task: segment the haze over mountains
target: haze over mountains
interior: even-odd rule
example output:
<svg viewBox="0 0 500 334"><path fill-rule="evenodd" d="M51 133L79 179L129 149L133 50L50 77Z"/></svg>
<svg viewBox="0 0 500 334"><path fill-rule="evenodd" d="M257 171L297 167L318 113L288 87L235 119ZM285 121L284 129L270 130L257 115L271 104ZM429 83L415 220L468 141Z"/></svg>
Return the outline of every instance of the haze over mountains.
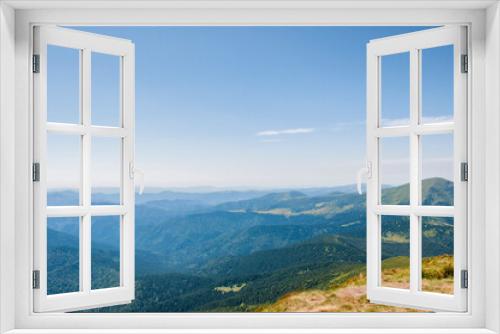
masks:
<svg viewBox="0 0 500 334"><path fill-rule="evenodd" d="M113 307L106 310L121 311L179 312L191 311L250 311L263 304L272 303L286 293L303 288L328 286L331 281L348 273L365 270L366 197L353 192L350 187L334 188L260 191L261 190L190 193L167 191L137 196L136 213L136 300L129 305ZM78 226L68 218L48 219L49 237L49 289L53 285L52 293L67 291L63 286L62 271L72 276L72 280L77 285ZM92 221L93 267L101 275L93 280L93 286L110 286L119 269L119 229L113 228L109 217L94 217ZM424 257L453 253L453 218L429 218L422 223L425 246L422 250ZM409 226L405 217L383 217L383 258L409 255ZM427 205L453 205L453 182L438 178L423 180L423 203ZM409 185L382 189L384 204L407 204L409 200ZM48 205L66 205L79 195L70 191L48 193ZM110 204L117 195L109 194L92 194L94 204ZM56 260L62 253L70 260L62 263Z"/></svg>

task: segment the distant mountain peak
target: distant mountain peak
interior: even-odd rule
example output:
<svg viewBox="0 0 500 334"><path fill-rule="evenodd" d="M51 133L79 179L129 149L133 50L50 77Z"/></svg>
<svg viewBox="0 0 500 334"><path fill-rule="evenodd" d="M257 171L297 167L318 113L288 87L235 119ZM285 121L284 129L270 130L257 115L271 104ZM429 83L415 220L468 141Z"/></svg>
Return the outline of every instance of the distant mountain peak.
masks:
<svg viewBox="0 0 500 334"><path fill-rule="evenodd" d="M441 205L448 206L453 205L453 193L454 183L441 177L435 177L422 180L422 205ZM410 184L408 183L403 185L382 190L382 204L389 205L409 205L409 200Z"/></svg>
<svg viewBox="0 0 500 334"><path fill-rule="evenodd" d="M453 186L453 182L441 177L432 177L434 178L430 178L422 180L423 187L424 186L432 184L440 184L444 185Z"/></svg>

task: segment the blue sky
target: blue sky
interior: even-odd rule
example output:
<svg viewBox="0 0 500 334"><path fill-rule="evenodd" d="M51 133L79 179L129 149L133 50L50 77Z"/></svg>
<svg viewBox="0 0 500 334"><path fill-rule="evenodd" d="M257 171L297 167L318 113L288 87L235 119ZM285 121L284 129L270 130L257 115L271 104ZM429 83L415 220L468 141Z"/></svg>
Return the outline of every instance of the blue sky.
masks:
<svg viewBox="0 0 500 334"><path fill-rule="evenodd" d="M286 187L324 187L354 183L357 170L363 166L366 153L366 44L371 40L426 29L417 27L72 27L79 30L128 39L136 45L136 165L146 172L146 185L152 187L184 187L203 186L261 188ZM78 51L52 47L49 51L48 98L48 119L55 122L78 122ZM423 116L425 122L449 120L453 112L453 80L449 58L452 46L423 51ZM402 125L409 118L409 70L408 55L385 56L382 61L382 116L386 125ZM92 75L92 125L116 126L118 121L118 58L113 56L93 54ZM71 140L49 140L49 187L75 187L78 177L65 171L68 165L75 165L78 157L56 159L52 151L65 151ZM452 141L444 135L425 148L424 177L437 176L449 177ZM382 153L387 162L382 182L392 184L407 183L407 139L402 138ZM116 144L100 140L98 151L93 152L95 186L113 186L117 181L110 178L115 167L107 168L108 163L116 165L117 156L105 153Z"/></svg>

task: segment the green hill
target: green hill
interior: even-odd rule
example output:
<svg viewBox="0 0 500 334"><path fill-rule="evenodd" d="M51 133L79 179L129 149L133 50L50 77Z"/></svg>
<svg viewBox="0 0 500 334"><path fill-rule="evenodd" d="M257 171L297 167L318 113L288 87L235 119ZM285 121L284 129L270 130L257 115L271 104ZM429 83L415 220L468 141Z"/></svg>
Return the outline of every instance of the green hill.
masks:
<svg viewBox="0 0 500 334"><path fill-rule="evenodd" d="M324 289L363 272L366 248L366 195L336 193L307 196L299 192L282 192L218 205L206 211L160 220L153 224L138 225L136 232L136 299L132 304L106 309L119 312L251 311L260 305L274 303L285 294L305 289ZM409 219L396 216L384 216L382 222L382 259L391 259L383 264L400 263L409 253ZM422 253L425 258L445 254L453 254L453 219L434 217L422 219ZM453 195L453 184L443 179L436 178L423 181L424 203L450 203ZM110 281L102 270L116 276L118 249L115 245L105 244L92 254L98 265L94 272ZM59 247L50 250L57 258L78 259L78 242L63 235L55 235ZM404 204L408 199L409 185L382 190L385 198ZM58 279L73 272L77 267L74 260L72 266L59 263ZM146 216L149 205L157 211L169 211L158 207L172 203L154 202L140 206L146 208L141 215ZM102 231L96 234L100 240L111 240L113 235ZM193 203L182 202L181 212L197 206Z"/></svg>
<svg viewBox="0 0 500 334"><path fill-rule="evenodd" d="M136 248L153 252L167 258L170 266L180 271L190 271L206 262L218 257L245 255L262 250L284 247L323 235L334 234L362 238L366 237L366 216L365 195L339 193L308 197L298 191L297 192L275 193L248 200L228 203L216 206L217 210L226 209L231 211L219 211L193 214L164 221L136 230ZM452 195L452 183L443 179L435 178L423 181L425 200L434 203L446 203ZM449 233L443 234L454 224L447 222L430 228L424 223L424 231L430 230L427 235L438 234L424 251L437 250L432 254L438 254L450 247ZM384 239L399 237L407 240L409 233L408 224L404 224L399 217L385 216L384 221L385 231L390 231L391 235L384 234ZM383 194L388 198L400 198L400 204L406 203L409 185L399 187L383 189ZM400 255L407 255L406 245L400 245ZM436 217L434 221L445 220Z"/></svg>
<svg viewBox="0 0 500 334"><path fill-rule="evenodd" d="M326 289L333 284L340 284L353 277L364 273L364 262L366 239L329 235L315 238L287 247L255 252L249 255L214 259L197 271L204 276L173 274L151 275L136 278L136 298L131 304L96 310L94 312L229 312L251 311L262 305L272 304L288 293L313 289ZM408 258L401 255L401 248L408 245L403 238L394 238L383 243L385 257L391 257L383 262L383 270L390 270L408 267ZM430 229L443 229L438 233L424 233L424 243L429 244L432 239L437 238L433 243L449 251L454 250L443 243L443 238L452 227L439 220L429 220L426 225ZM441 275L431 270L429 275ZM394 226L400 226L400 222L394 222ZM393 276L402 276L393 272Z"/></svg>
<svg viewBox="0 0 500 334"><path fill-rule="evenodd" d="M363 249L356 246L356 242L350 242L348 238L335 235L327 235L290 246L276 249L254 252L248 255L237 257L232 257L218 258L205 264L199 269L199 273L210 276L234 276L251 274L256 273L266 273L282 269L306 264L319 263L338 263L342 262L361 263L365 263L365 253Z"/></svg>
<svg viewBox="0 0 500 334"><path fill-rule="evenodd" d="M332 231L339 231L339 227L331 226L269 226L254 228L259 230L263 235L258 234L254 239L245 237L248 242L248 248L262 248L271 244L276 244L276 238L288 235L291 239L282 239L283 247L245 253L249 255L237 256L224 256L216 257L197 268L194 272L201 275L220 276L242 275L252 273L262 273L302 264L328 262L357 262L364 263L366 251L366 238L356 238L338 235L333 235ZM453 254L453 227L445 224L447 218L434 218L425 220L422 225L423 231L422 253L425 258L445 254ZM382 254L383 259L400 256L409 256L408 229L402 234L401 229L402 222L396 217L388 217L391 218L383 223L389 232L383 233ZM268 245L252 243L267 239L272 239ZM228 250L221 248L221 254L234 254L235 250ZM294 233L290 235L282 231L289 228ZM242 245L238 238L234 238L234 244ZM305 241L295 242L302 236ZM315 236L311 231L316 232L319 236ZM328 230L330 234L324 235Z"/></svg>
<svg viewBox="0 0 500 334"><path fill-rule="evenodd" d="M422 205L445 206L453 206L454 183L442 178L430 178L422 181ZM388 188L382 190L382 204L401 205L409 205L409 183L398 187Z"/></svg>
<svg viewBox="0 0 500 334"><path fill-rule="evenodd" d="M213 210L218 211L240 211L244 212L248 210L252 211L273 206L280 202L287 201L293 199L308 197L306 195L300 192L296 191L288 191L290 192L276 193L272 193L259 197L247 200L231 202L227 202L213 207Z"/></svg>
<svg viewBox="0 0 500 334"><path fill-rule="evenodd" d="M136 299L130 304L97 311L128 312L230 312L252 311L260 306L274 303L288 293L313 289L327 289L333 284L340 284L353 277L365 273L365 255L366 239L346 237L335 235L326 235L286 247L256 252L242 256L216 258L197 270L198 275L167 274L138 277L136 284ZM407 247L407 242L397 238L383 243L384 253L383 270L398 270L392 277L400 276L399 269L408 267L408 257L401 256L401 246ZM427 275L441 276L439 270L429 270ZM439 222L428 225L434 227L451 228ZM424 238L424 242L427 243L438 235ZM439 263L432 266L439 267ZM449 252L454 249L447 248Z"/></svg>
<svg viewBox="0 0 500 334"><path fill-rule="evenodd" d="M203 194L185 194L186 199L150 201L143 205L136 206L136 249L151 252L162 258L163 263L178 271L192 270L205 262L217 257L245 255L256 251L289 246L321 235L336 234L361 238L366 236L366 196L350 193L336 193L314 196L307 196L297 190L263 195L258 192L245 194L245 196L260 195L253 198L219 204L210 208L211 212L190 213L190 210L204 210ZM453 192L453 183L439 178L423 180L424 203L440 204L451 203ZM96 217L93 221L93 240L118 248L118 231L114 222L108 221L111 217ZM400 204L408 202L408 184L399 187L383 189L383 197ZM58 218L50 222L50 228L78 237L78 225L68 219ZM403 238L407 237L408 229L395 223L386 229ZM206 195L220 200L230 198L230 192L221 194L212 193ZM429 234L438 234L438 238L444 227L433 227ZM439 249L442 241L428 247ZM171 216L184 214L186 215L178 217ZM402 248L401 255L405 254Z"/></svg>
<svg viewBox="0 0 500 334"><path fill-rule="evenodd" d="M269 213L288 216L297 215L320 215L330 218L339 213L355 210L365 210L366 204L366 196L355 193L336 193L314 196L307 196L299 192L286 192L269 194L259 197L242 201L231 202L218 205L213 208L214 210L225 211L250 211L262 213ZM442 178L430 178L422 181L422 201L423 205L453 205L453 182L447 180ZM409 205L409 184L405 184L400 186L382 189L382 202L387 204L402 205Z"/></svg>
<svg viewBox="0 0 500 334"><path fill-rule="evenodd" d="M51 229L47 229L47 272L48 294L54 294L79 291L79 238L60 232ZM92 242L92 248L91 257L92 265L91 270L92 288L94 289L119 285L120 252L118 248L115 248L111 245L98 242ZM135 256L136 272L142 275L168 272L172 270L166 266L164 259L153 254L140 250L136 250Z"/></svg>
<svg viewBox="0 0 500 334"><path fill-rule="evenodd" d="M359 264L345 263L317 263L293 267L262 274L256 274L216 278L202 276L175 274L151 275L140 277L136 280L136 299L129 304L93 310L89 312L244 312L251 311L260 305L274 302L287 293L298 290L319 287L327 287L332 279L341 276L363 266Z"/></svg>
<svg viewBox="0 0 500 334"><path fill-rule="evenodd" d="M199 259L207 260L218 257L247 255L259 251L284 247L304 241L317 236L328 234L333 234L336 230L335 226L323 225L310 225L306 226L296 225L265 225L263 226L256 226L236 232L225 234L201 244L194 245L186 250L186 252L192 251L192 254L204 254L206 257L199 257Z"/></svg>

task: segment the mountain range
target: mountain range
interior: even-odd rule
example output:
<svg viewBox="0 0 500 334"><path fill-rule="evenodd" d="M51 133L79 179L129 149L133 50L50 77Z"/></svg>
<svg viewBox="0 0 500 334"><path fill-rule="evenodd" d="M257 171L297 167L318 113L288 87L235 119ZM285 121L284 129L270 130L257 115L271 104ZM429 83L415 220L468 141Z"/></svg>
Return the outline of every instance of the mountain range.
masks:
<svg viewBox="0 0 500 334"><path fill-rule="evenodd" d="M342 192L335 188L321 188L334 191L314 193L311 189L256 191L189 193L166 191L145 196L136 205L136 299L131 304L93 311L131 312L136 311L162 312L207 311L250 311L264 304L273 302L285 294L298 289L327 287L334 279L348 279L344 275L353 270L364 270L366 248L366 197L350 191ZM69 219L48 220L50 278L53 285L52 294L78 289L78 243L79 227ZM93 287L107 287L116 283L119 271L119 230L109 217L92 217L92 233ZM424 257L453 254L453 219L432 217L422 220L422 252ZM382 259L409 256L409 223L406 217L384 216L382 220ZM423 180L423 204L428 205L453 205L453 182L438 178ZM409 200L409 185L382 189L383 204L407 204ZM58 206L76 200L71 191L49 193L48 202ZM96 203L111 203L113 194L95 195ZM64 286L65 277L74 284L69 287Z"/></svg>

